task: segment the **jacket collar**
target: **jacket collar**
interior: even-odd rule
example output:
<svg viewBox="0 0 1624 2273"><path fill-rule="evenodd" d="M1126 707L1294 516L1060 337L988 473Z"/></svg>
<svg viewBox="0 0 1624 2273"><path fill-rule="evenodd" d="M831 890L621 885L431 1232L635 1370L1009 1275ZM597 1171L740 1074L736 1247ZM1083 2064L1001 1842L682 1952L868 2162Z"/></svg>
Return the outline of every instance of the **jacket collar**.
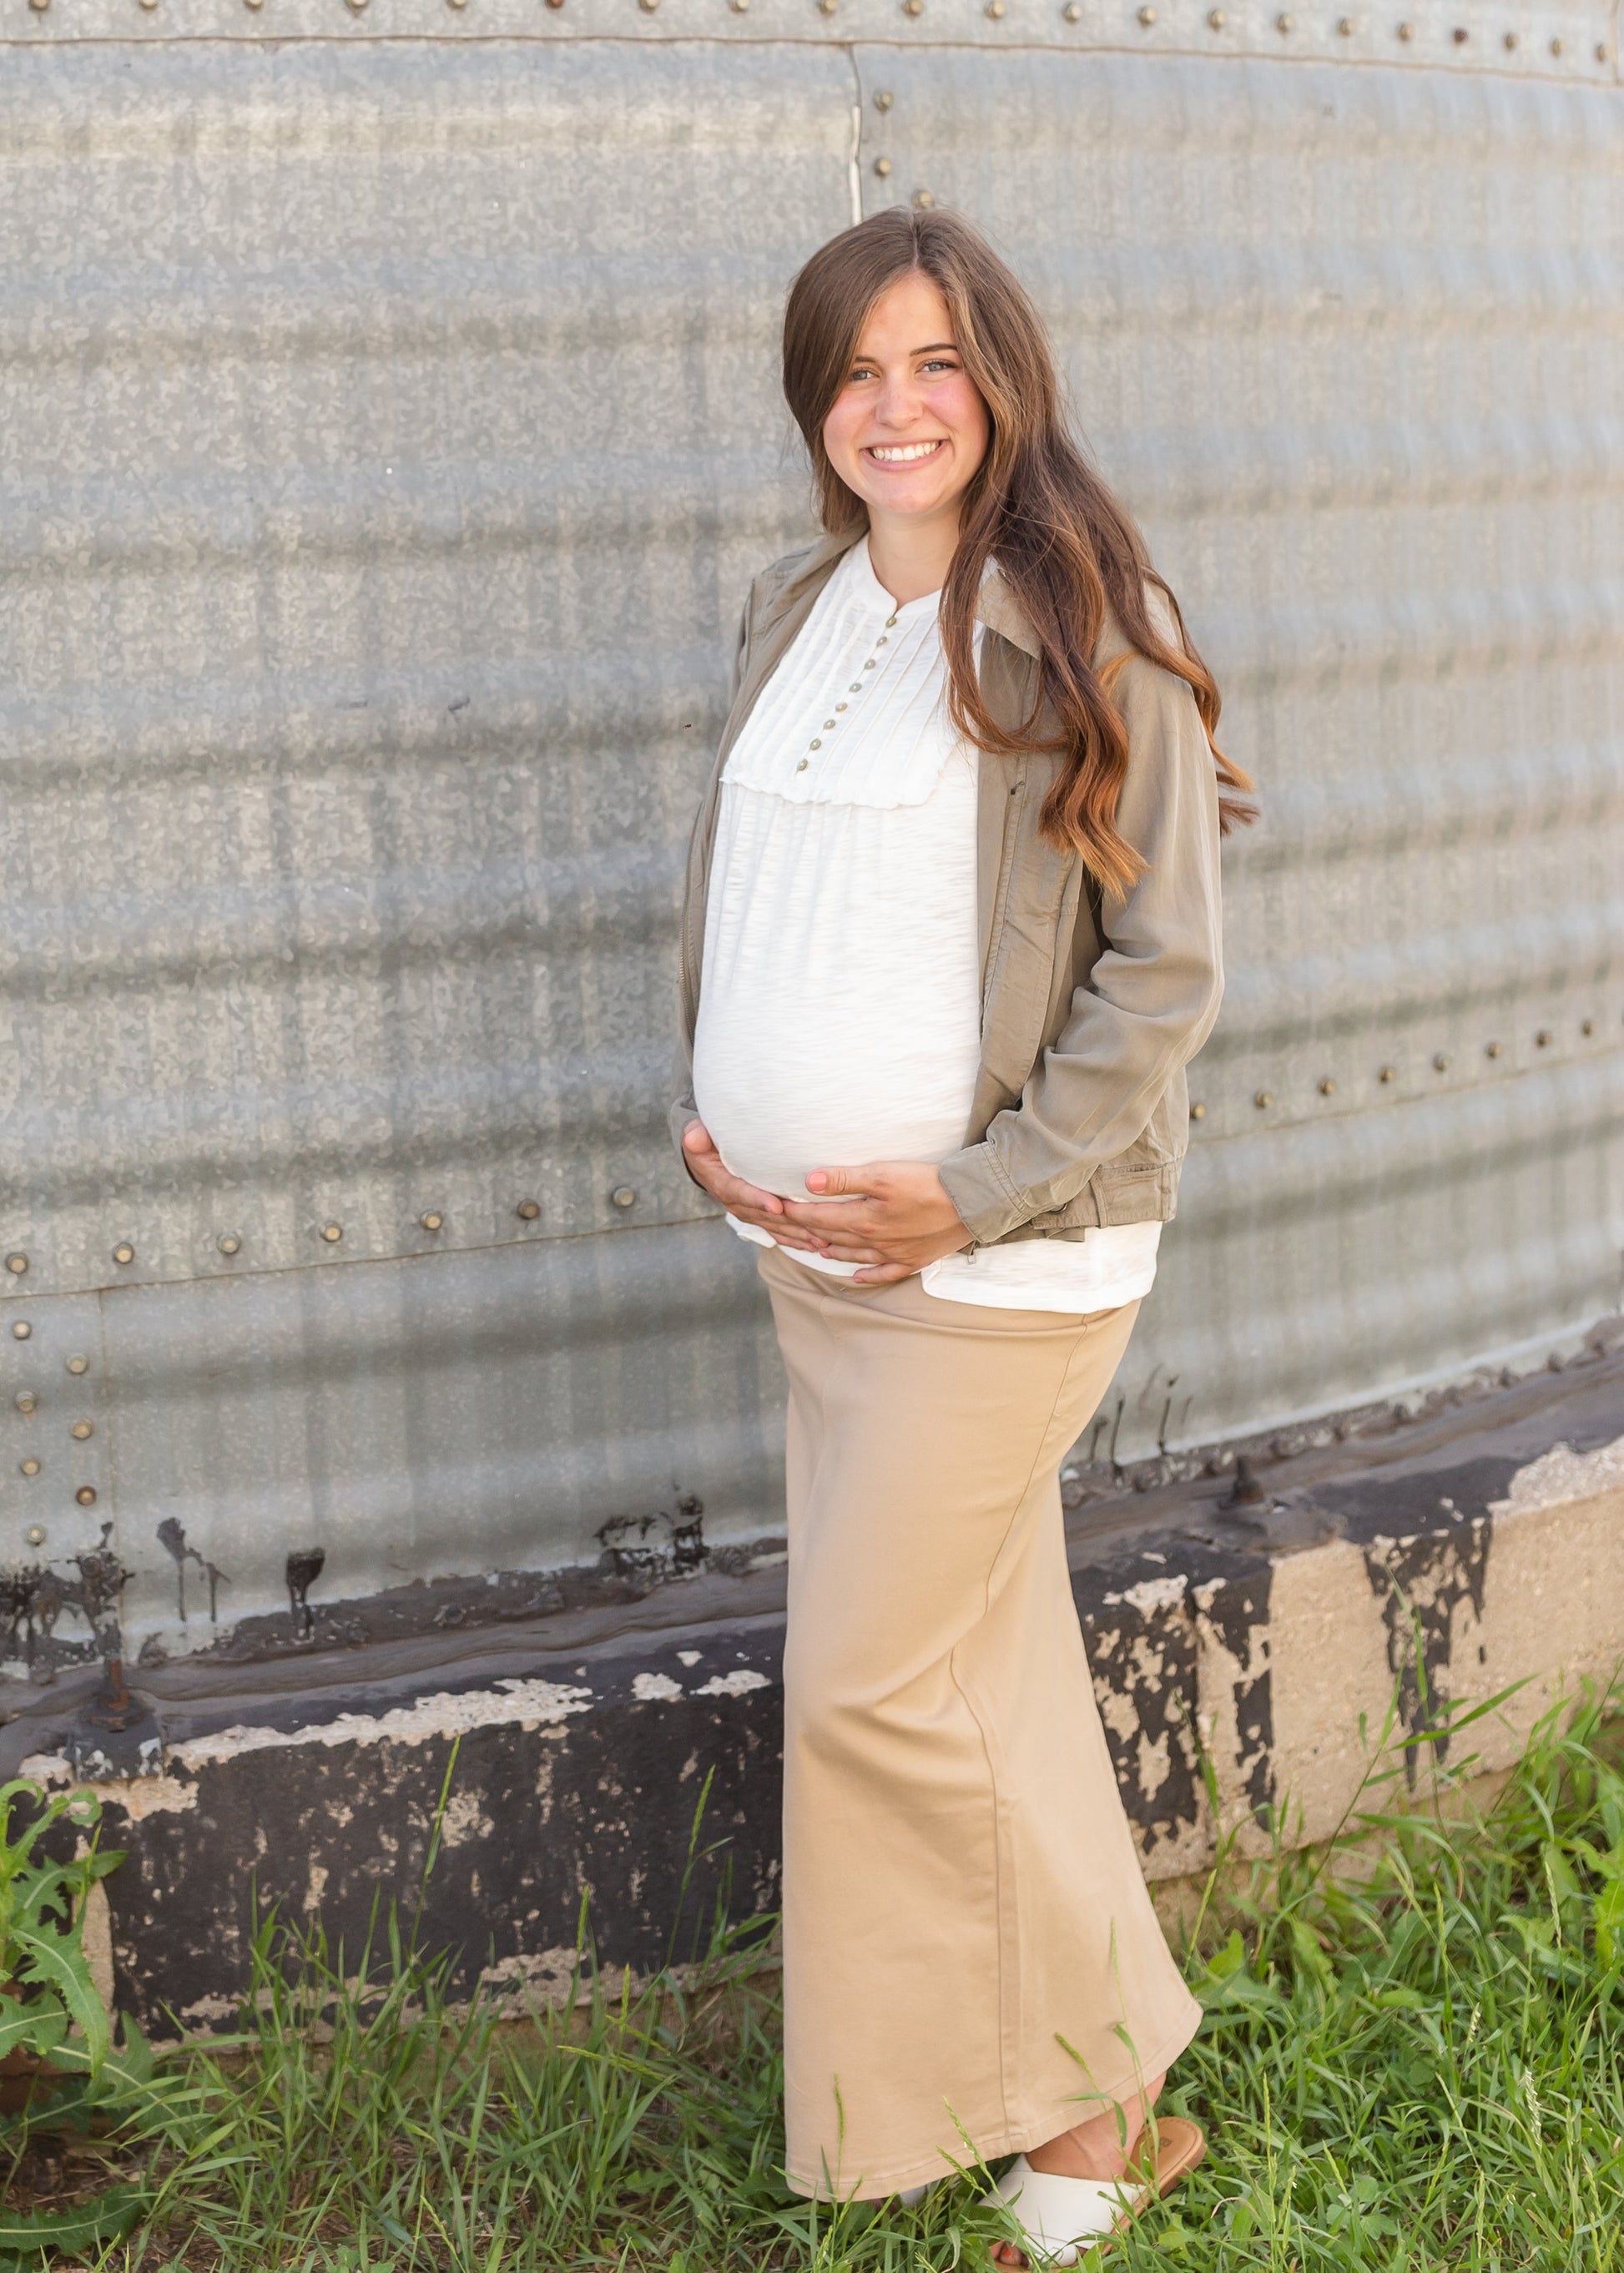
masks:
<svg viewBox="0 0 1624 2273"><path fill-rule="evenodd" d="M1040 642L1019 599L995 561L988 564L975 609L979 621L1034 660L1041 659ZM799 566L778 596L774 615L778 618L805 595L816 596L846 552L868 533L865 526L853 531L823 537L801 557Z"/></svg>

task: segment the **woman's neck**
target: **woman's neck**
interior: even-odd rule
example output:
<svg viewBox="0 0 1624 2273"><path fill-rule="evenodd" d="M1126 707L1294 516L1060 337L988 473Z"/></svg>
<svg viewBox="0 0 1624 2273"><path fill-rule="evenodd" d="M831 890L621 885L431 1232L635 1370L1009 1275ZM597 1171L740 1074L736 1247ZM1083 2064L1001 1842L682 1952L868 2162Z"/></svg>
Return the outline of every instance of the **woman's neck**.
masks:
<svg viewBox="0 0 1624 2273"><path fill-rule="evenodd" d="M959 536L957 502L950 514L915 518L871 512L868 542L870 563L876 578L899 606L942 589L946 581Z"/></svg>

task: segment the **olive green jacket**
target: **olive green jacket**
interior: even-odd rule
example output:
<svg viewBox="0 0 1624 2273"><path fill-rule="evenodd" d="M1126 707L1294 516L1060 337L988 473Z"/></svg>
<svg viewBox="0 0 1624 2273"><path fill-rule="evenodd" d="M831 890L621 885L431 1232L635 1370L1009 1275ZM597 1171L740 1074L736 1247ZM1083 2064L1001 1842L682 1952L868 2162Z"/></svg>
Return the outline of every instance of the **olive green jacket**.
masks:
<svg viewBox="0 0 1624 2273"><path fill-rule="evenodd" d="M1041 834L1039 814L1061 761L1056 756L981 757L978 807L978 899L981 946L982 1051L963 1148L939 1164L942 1182L977 1246L1036 1235L1079 1237L1090 1227L1171 1219L1189 1129L1184 1067L1212 1030L1222 991L1217 778L1208 740L1187 684L1142 656L1131 652L1112 685L1130 745L1116 825L1148 865L1124 897L1104 896L1079 856ZM681 1037L670 1123L674 1141L693 1118L692 1046L700 994L707 889L721 772L744 721L852 539L828 539L778 562L754 580L742 615L729 715L690 842L681 926ZM981 686L993 716L1013 729L1029 716L1038 682L1038 645L1012 591L994 568L982 584ZM1096 669L1128 652L1130 644L1112 622L1095 653Z"/></svg>

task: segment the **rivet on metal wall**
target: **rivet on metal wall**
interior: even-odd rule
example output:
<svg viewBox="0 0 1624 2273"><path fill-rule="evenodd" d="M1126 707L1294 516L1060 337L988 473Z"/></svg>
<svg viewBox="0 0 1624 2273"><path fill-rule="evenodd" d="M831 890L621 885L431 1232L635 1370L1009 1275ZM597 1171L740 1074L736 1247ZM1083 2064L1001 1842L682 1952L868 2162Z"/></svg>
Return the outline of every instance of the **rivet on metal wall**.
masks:
<svg viewBox="0 0 1624 2273"><path fill-rule="evenodd" d="M927 210L934 208L936 201L933 192L927 189L919 189L914 194L912 203L915 209Z"/></svg>
<svg viewBox="0 0 1624 2273"><path fill-rule="evenodd" d="M1336 1089L1336 1083L1334 1077L1325 1076L1320 1079L1318 1084L1320 1093L1327 1097L1334 1094Z"/></svg>
<svg viewBox="0 0 1624 2273"><path fill-rule="evenodd" d="M1408 21L1401 21L1396 27L1396 36L1402 41L1410 41L1414 35L1414 25Z"/></svg>
<svg viewBox="0 0 1624 2273"><path fill-rule="evenodd" d="M447 0L447 4L455 9L460 10L467 4L467 0Z"/></svg>
<svg viewBox="0 0 1624 2273"><path fill-rule="evenodd" d="M21 1414L27 1415L31 1414L37 1409L38 1402L37 1393L26 1390L18 1393L14 1400L16 1409Z"/></svg>
<svg viewBox="0 0 1624 2273"><path fill-rule="evenodd" d="M31 1323L25 1319L19 1319L13 1323L11 1332L14 1338L19 1340L25 1340L31 1338L33 1331Z"/></svg>
<svg viewBox="0 0 1624 2273"><path fill-rule="evenodd" d="M419 1224L424 1230L432 1233L437 1233L443 1228L444 1221L443 1214L437 1211L428 1211L419 1217Z"/></svg>
<svg viewBox="0 0 1624 2273"><path fill-rule="evenodd" d="M1598 42L1595 49L1595 59L1599 64L1605 64L1609 59L1610 50L1605 42Z"/></svg>
<svg viewBox="0 0 1624 2273"><path fill-rule="evenodd" d="M359 12L367 5L367 0L348 0L348 4L353 11Z"/></svg>
<svg viewBox="0 0 1624 2273"><path fill-rule="evenodd" d="M44 13L49 6L49 0L30 0L30 5L35 12Z"/></svg>
<svg viewBox="0 0 1624 2273"><path fill-rule="evenodd" d="M1254 1105L1260 1109L1265 1109L1273 1105L1274 1100L1273 1092L1260 1088L1254 1095Z"/></svg>
<svg viewBox="0 0 1624 2273"><path fill-rule="evenodd" d="M546 0L546 4L550 9L556 11L562 8L565 4L565 0Z"/></svg>
<svg viewBox="0 0 1624 2273"><path fill-rule="evenodd" d="M70 1433L74 1441L81 1442L88 1440L94 1435L94 1424L87 1420L81 1420L72 1424Z"/></svg>
<svg viewBox="0 0 1624 2273"><path fill-rule="evenodd" d="M263 5L263 0L244 0L244 4L252 10L256 11Z"/></svg>
<svg viewBox="0 0 1624 2273"><path fill-rule="evenodd" d="M1485 1055L1491 1059L1496 1059L1503 1054L1503 1045L1497 1040L1493 1040L1485 1045Z"/></svg>
<svg viewBox="0 0 1624 2273"><path fill-rule="evenodd" d="M1066 22L1074 24L1080 20L1082 13L1080 0L1067 0L1067 4L1062 10L1063 18Z"/></svg>
<svg viewBox="0 0 1624 2273"><path fill-rule="evenodd" d="M1581 1022L1580 1031L1583 1036L1587 1037L1593 1035L1595 1029L1595 1020L1587 1017Z"/></svg>
<svg viewBox="0 0 1624 2273"><path fill-rule="evenodd" d="M658 5L658 0L639 0L639 4L645 12L654 12Z"/></svg>
<svg viewBox="0 0 1624 2273"><path fill-rule="evenodd" d="M1294 27L1294 19L1289 13L1282 11L1277 15L1274 20L1277 31L1283 34L1290 34Z"/></svg>
<svg viewBox="0 0 1624 2273"><path fill-rule="evenodd" d="M1190 1118L1194 1121L1199 1121L1205 1118L1207 1108L1203 1103L1192 1102L1190 1106Z"/></svg>
<svg viewBox="0 0 1624 2273"><path fill-rule="evenodd" d="M5 1259L5 1269L14 1275L19 1276L26 1272L29 1267L29 1258L26 1253L19 1251L8 1255Z"/></svg>
<svg viewBox="0 0 1624 2273"><path fill-rule="evenodd" d="M27 1477L36 1477L41 1471L41 1462L35 1457L30 1456L19 1462L19 1473Z"/></svg>
<svg viewBox="0 0 1624 2273"><path fill-rule="evenodd" d="M1552 37L1549 42L1549 52L1554 57L1560 57L1564 50L1564 44L1560 35Z"/></svg>
<svg viewBox="0 0 1624 2273"><path fill-rule="evenodd" d="M98 1494L94 1487L86 1485L78 1489L75 1493L75 1499L82 1507L95 1504Z"/></svg>
<svg viewBox="0 0 1624 2273"><path fill-rule="evenodd" d="M136 1250L132 1242L125 1240L118 1242L112 1250L112 1258L116 1264L122 1266L132 1264L135 1259Z"/></svg>
<svg viewBox="0 0 1624 2273"><path fill-rule="evenodd" d="M82 1377L89 1371L89 1360L86 1356L75 1354L66 1361L66 1369L71 1377Z"/></svg>
<svg viewBox="0 0 1624 2273"><path fill-rule="evenodd" d="M1452 36L1455 44L1461 45L1466 44L1470 38L1470 32L1468 27L1456 26L1453 30Z"/></svg>
<svg viewBox="0 0 1624 2273"><path fill-rule="evenodd" d="M826 17L832 17L837 11L838 0L818 0L819 11Z"/></svg>
<svg viewBox="0 0 1624 2273"><path fill-rule="evenodd" d="M216 1242L218 1250L222 1256L234 1257L240 1251L242 1243L240 1235L231 1233L220 1234Z"/></svg>
<svg viewBox="0 0 1624 2273"><path fill-rule="evenodd" d="M342 1239L342 1227L335 1222L327 1222L320 1228L320 1237L327 1243L337 1243Z"/></svg>
<svg viewBox="0 0 1624 2273"><path fill-rule="evenodd" d="M889 157L882 156L876 159L874 165L874 170L876 176L883 179L889 177L893 169L892 162Z"/></svg>
<svg viewBox="0 0 1624 2273"><path fill-rule="evenodd" d="M1146 4L1138 8L1137 19L1141 26L1147 27L1154 25L1156 21L1157 12L1155 6Z"/></svg>
<svg viewBox="0 0 1624 2273"><path fill-rule="evenodd" d="M1395 1080L1397 1069L1389 1064L1380 1069L1379 1079L1381 1084L1390 1084Z"/></svg>
<svg viewBox="0 0 1624 2273"><path fill-rule="evenodd" d="M1548 1046L1553 1038L1550 1031L1542 1029L1536 1031L1535 1039L1537 1046L1543 1048Z"/></svg>
<svg viewBox="0 0 1624 2273"><path fill-rule="evenodd" d="M986 0L985 13L989 18L996 20L1003 18L1006 11L1006 0Z"/></svg>
<svg viewBox="0 0 1624 2273"><path fill-rule="evenodd" d="M1515 31L1507 31L1503 36L1503 45L1507 51L1515 51L1519 44L1519 36Z"/></svg>
<svg viewBox="0 0 1624 2273"><path fill-rule="evenodd" d="M1440 1050L1434 1053L1432 1059L1432 1063L1435 1070L1440 1072L1447 1071L1452 1061L1451 1054Z"/></svg>
<svg viewBox="0 0 1624 2273"><path fill-rule="evenodd" d="M613 1203L618 1209L628 1210L635 1204L638 1196L635 1188L624 1185L614 1189L611 1195Z"/></svg>
<svg viewBox="0 0 1624 2273"><path fill-rule="evenodd" d="M1213 8L1207 12L1207 22L1210 29L1215 32L1224 30L1227 21L1227 16L1222 8Z"/></svg>
<svg viewBox="0 0 1624 2273"><path fill-rule="evenodd" d="M158 0L139 0L139 4L144 11L150 12L157 8Z"/></svg>
<svg viewBox="0 0 1624 2273"><path fill-rule="evenodd" d="M1356 20L1350 17L1344 16L1338 19L1336 29L1339 35L1344 37L1351 37L1356 29Z"/></svg>
<svg viewBox="0 0 1624 2273"><path fill-rule="evenodd" d="M883 113L888 112L892 109L894 102L894 95L891 90L880 90L875 94L874 101L876 109Z"/></svg>
<svg viewBox="0 0 1624 2273"><path fill-rule="evenodd" d="M29 1527L26 1534L26 1539L28 1545L37 1548L45 1544L48 1534L44 1527L36 1525Z"/></svg>
<svg viewBox="0 0 1624 2273"><path fill-rule="evenodd" d="M924 0L903 0L903 12L916 19L922 11Z"/></svg>
<svg viewBox="0 0 1624 2273"><path fill-rule="evenodd" d="M750 4L750 0L730 0L731 7L734 12L742 13L747 12Z"/></svg>
<svg viewBox="0 0 1624 2273"><path fill-rule="evenodd" d="M538 1203L532 1199L526 1199L518 1204L516 1212L521 1219L527 1222L534 1221L539 1217L540 1210Z"/></svg>

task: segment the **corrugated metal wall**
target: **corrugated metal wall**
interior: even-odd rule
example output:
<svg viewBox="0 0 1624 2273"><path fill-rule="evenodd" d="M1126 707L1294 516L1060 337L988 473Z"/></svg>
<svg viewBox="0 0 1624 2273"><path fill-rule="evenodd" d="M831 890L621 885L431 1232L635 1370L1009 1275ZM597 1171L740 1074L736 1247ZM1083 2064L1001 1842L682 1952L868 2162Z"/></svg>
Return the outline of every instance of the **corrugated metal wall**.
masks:
<svg viewBox="0 0 1624 2273"><path fill-rule="evenodd" d="M1267 821L1229 859L1229 1004L1192 1085L1202 1107L1179 1225L1122 1378L1124 1453L1325 1407L1570 1329L1618 1302L1624 1214L1624 114L1605 11L1344 19L1028 6L626 6L251 0L16 0L0 96L9 223L0 245L0 751L5 900L0 1238L12 1258L0 1347L0 1540L11 1567L63 1559L116 1518L132 1632L182 1647L165 1519L228 1575L222 1619L276 1608L289 1549L321 1544L324 1594L591 1557L602 1523L698 1496L713 1540L775 1527L778 1371L749 1269L669 1159L662 1126L679 852L717 721L731 625L748 574L808 524L771 360L781 289L803 255L863 206L921 194L964 206L1010 251L1049 312L1097 454L1143 518L1228 692L1228 742L1262 781Z"/></svg>

